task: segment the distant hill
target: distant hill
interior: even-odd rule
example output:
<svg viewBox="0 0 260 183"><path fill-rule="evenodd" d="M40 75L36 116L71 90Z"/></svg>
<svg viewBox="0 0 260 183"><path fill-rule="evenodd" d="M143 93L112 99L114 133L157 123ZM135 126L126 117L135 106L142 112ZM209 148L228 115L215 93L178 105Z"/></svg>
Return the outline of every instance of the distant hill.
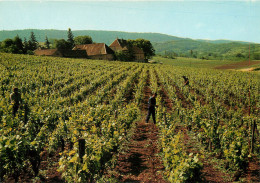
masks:
<svg viewBox="0 0 260 183"><path fill-rule="evenodd" d="M182 38L165 34L157 33L138 33L132 32L112 31L90 30L72 30L74 36L87 35L91 36L94 42L103 42L109 45L113 42L115 38L132 39L142 38L147 39L154 43L160 43L177 40L196 41L198 41L210 43L229 43L233 42L244 43L248 43L246 42L239 41L225 40L207 40L199 39L195 40L187 38ZM48 29L44 30L38 29L27 29L23 30L4 30L0 31L0 41L3 41L4 39L16 37L14 36L19 35L19 37L23 39L25 38L29 39L30 33L33 31L36 36L36 37L39 42L45 42L45 38L46 34L49 39L67 39L67 30L56 30Z"/></svg>
<svg viewBox="0 0 260 183"><path fill-rule="evenodd" d="M72 30L74 37L82 35L87 35L91 36L94 42L101 43L105 43L109 45L118 37L118 38L129 39L133 39L142 38L150 40L152 42L156 42L160 43L173 40L180 40L184 38L181 38L164 34L156 33L134 33L130 32L110 31L106 31L86 30ZM67 39L67 30L47 30L31 29L28 29L24 30L2 31L0 31L0 41L2 41L7 38L13 38L17 35L19 35L19 37L23 39L25 38L29 39L30 33L33 31L38 41L39 42L43 42L45 41L45 37L47 34L48 39Z"/></svg>
<svg viewBox="0 0 260 183"><path fill-rule="evenodd" d="M215 42L206 41L190 40L186 39L184 40L175 40L162 43L153 43L153 45L155 49L157 54L166 55L173 55L177 54L178 56L193 57L197 58L216 59L244 59L248 58L249 52L249 44L242 42L244 43L236 42L232 42L228 41L223 43L220 41L219 43ZM252 59L260 59L260 44L255 44L251 43L250 46L250 54Z"/></svg>
<svg viewBox="0 0 260 183"><path fill-rule="evenodd" d="M157 52L160 53L164 51L173 51L177 53L183 53L191 50L201 52L217 52L222 54L227 53L235 49L239 52L239 51L248 50L249 47L248 44L244 44L235 42L219 43L214 43L202 41L192 40L173 40L175 41L170 41L162 43L155 43L153 44Z"/></svg>
<svg viewBox="0 0 260 183"><path fill-rule="evenodd" d="M223 39L217 40L210 40L196 39L196 41L200 41L205 42L218 44L229 43L239 43L244 44L248 44L251 42L239 41L227 40Z"/></svg>
<svg viewBox="0 0 260 183"><path fill-rule="evenodd" d="M178 56L190 56L199 58L214 59L221 59L238 58L242 59L248 57L249 47L248 42L237 41L227 40L209 40L182 38L165 34L155 33L137 33L131 32L109 31L87 30L72 30L74 37L81 35L87 35L91 36L94 42L101 43L105 43L109 45L117 38L130 39L134 39L141 38L146 39L151 41L155 49L157 54L165 55L166 54L178 54ZM0 41L9 38L14 38L17 34L22 39L26 38L28 40L31 32L33 31L39 43L45 41L45 36L47 36L49 40L54 39L67 39L67 30L50 30L28 29L25 30L0 31ZM252 54L254 59L260 59L260 44L251 43L250 53ZM193 53L191 56L191 49Z"/></svg>

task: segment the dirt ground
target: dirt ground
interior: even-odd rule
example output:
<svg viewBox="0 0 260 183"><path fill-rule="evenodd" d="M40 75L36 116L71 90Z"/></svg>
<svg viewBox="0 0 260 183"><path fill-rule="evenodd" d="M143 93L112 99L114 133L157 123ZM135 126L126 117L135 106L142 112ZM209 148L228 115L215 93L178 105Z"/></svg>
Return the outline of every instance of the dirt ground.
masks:
<svg viewBox="0 0 260 183"><path fill-rule="evenodd" d="M164 169L163 163L159 154L160 150L160 146L158 143L158 127L153 122L151 118L148 124L145 121L145 116L147 112L147 102L152 92L150 88L150 77L148 77L146 81L146 85L143 90L144 96L140 108L144 118L136 123L136 129L134 129L134 133L130 139L127 148L118 154L117 164L113 170L116 174L112 175L121 182L156 182L165 183L168 181L163 178L162 173ZM49 155L45 150L41 155L42 161L39 169L46 172L46 177L40 177L41 180L36 182L64 182L61 178L61 174L57 171L60 148L55 154ZM205 182L214 183L226 182L223 178L225 175L213 166L207 158L201 159L203 166L202 174ZM258 158L254 157L249 162L247 170L240 176L248 182L258 182L260 179ZM195 142L189 134L189 129L184 126L178 126L176 129L176 133L180 131L184 134L184 139L185 149L190 153L199 153L199 149L195 146ZM157 83L160 88L159 93L161 95L168 112L173 111L174 104L169 97L156 72L157 79ZM191 101L185 97L179 88L175 84L176 94L181 102L183 107L189 108L193 108ZM32 182L32 176L28 171L21 174L19 181L24 182ZM133 91L131 90L126 96L129 100L133 100ZM206 103L203 95L199 95L202 101L202 105ZM8 179L7 182L16 182L12 179ZM190 92L196 92L194 90Z"/></svg>
<svg viewBox="0 0 260 183"><path fill-rule="evenodd" d="M255 65L260 63L260 61L249 61L251 62L247 61L243 61L243 62L234 63L220 66L214 68L217 69L236 69L250 66Z"/></svg>
<svg viewBox="0 0 260 183"><path fill-rule="evenodd" d="M114 171L116 174L113 175L121 182L158 182L163 183L168 181L163 179L162 172L164 168L161 158L158 154L160 151L158 144L158 129L151 119L148 124L145 121L145 115L147 112L147 102L152 93L150 87L150 79L149 74L146 80L146 85L143 90L144 96L140 107L143 114L143 119L136 124L136 128L132 137L129 141L128 147L124 152L119 153L118 157L118 161Z"/></svg>

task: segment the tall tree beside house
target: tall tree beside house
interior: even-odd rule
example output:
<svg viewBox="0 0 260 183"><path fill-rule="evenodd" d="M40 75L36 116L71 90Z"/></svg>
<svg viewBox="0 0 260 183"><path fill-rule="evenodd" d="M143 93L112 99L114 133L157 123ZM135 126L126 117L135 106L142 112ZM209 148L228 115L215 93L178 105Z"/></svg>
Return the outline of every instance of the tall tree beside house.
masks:
<svg viewBox="0 0 260 183"><path fill-rule="evenodd" d="M15 46L15 52L13 53L17 53L22 54L24 51L22 39L17 35L16 38L15 36L13 41Z"/></svg>
<svg viewBox="0 0 260 183"><path fill-rule="evenodd" d="M1 44L1 51L4 52L10 53L14 53L18 54L16 53L22 54L23 52L23 45L22 41L18 35L12 39L5 39Z"/></svg>
<svg viewBox="0 0 260 183"><path fill-rule="evenodd" d="M50 47L50 43L47 36L45 38L45 45L48 50Z"/></svg>
<svg viewBox="0 0 260 183"><path fill-rule="evenodd" d="M59 39L61 40L54 40L54 48L57 48L59 50L66 50L71 49L71 44L67 41L63 39Z"/></svg>
<svg viewBox="0 0 260 183"><path fill-rule="evenodd" d="M71 30L71 28L69 28L68 31L68 37L67 41L69 44L71 49L72 48L75 46L74 42L74 38L73 34Z"/></svg>
<svg viewBox="0 0 260 183"><path fill-rule="evenodd" d="M1 51L4 52L9 53L13 53L14 48L14 44L13 40L8 38L9 39L5 39L1 44Z"/></svg>
<svg viewBox="0 0 260 183"><path fill-rule="evenodd" d="M27 53L28 48L29 50L29 45L27 39L24 37L23 47L24 53Z"/></svg>
<svg viewBox="0 0 260 183"><path fill-rule="evenodd" d="M134 60L133 53L131 51L127 52L120 51L116 51L115 54L115 56L116 60L125 61L133 61Z"/></svg>
<svg viewBox="0 0 260 183"><path fill-rule="evenodd" d="M37 40L36 39L34 32L31 32L30 38L28 42L28 50L33 51L36 49L37 49L38 45L39 45Z"/></svg>
<svg viewBox="0 0 260 183"><path fill-rule="evenodd" d="M128 40L128 43L136 46L142 49L144 53L145 59L148 59L155 55L155 51L153 47L153 46L149 40L141 39L138 39L134 40Z"/></svg>
<svg viewBox="0 0 260 183"><path fill-rule="evenodd" d="M75 44L75 45L90 44L94 43L93 42L91 37L89 36L77 36L77 38L76 36L74 40Z"/></svg>

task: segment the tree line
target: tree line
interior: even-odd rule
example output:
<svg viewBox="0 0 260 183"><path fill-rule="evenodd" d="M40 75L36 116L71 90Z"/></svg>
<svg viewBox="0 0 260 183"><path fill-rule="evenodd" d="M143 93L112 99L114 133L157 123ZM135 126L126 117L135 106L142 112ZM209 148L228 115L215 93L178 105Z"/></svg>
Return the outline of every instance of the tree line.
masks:
<svg viewBox="0 0 260 183"><path fill-rule="evenodd" d="M69 28L67 32L67 40L63 39L53 39L50 41L46 35L45 38L45 42L41 45L37 40L35 35L34 32L31 32L28 42L26 38L25 37L23 42L19 35L16 36L12 39L9 38L4 40L5 41L0 42L0 52L12 53L19 54L34 54L34 50L38 48L48 49L52 48L56 48L60 50L70 50L76 45L86 44L90 44L94 43L91 37L86 35L84 36L78 36L74 38L71 28ZM129 52L122 52L120 51L115 53L115 58L118 60L126 61L130 61L134 60L133 47L136 46L143 50L145 57L145 59L148 59L155 55L155 51L153 47L153 46L149 40L142 39L138 39L134 40L129 39L128 41L127 39L127 45Z"/></svg>
<svg viewBox="0 0 260 183"><path fill-rule="evenodd" d="M25 37L23 42L22 40L18 35L16 36L12 39L9 38L4 40L5 41L1 42L0 47L1 52L11 53L20 54L33 54L33 51L37 48L39 44L37 41L35 36L33 32L31 32L30 38L28 42L26 38Z"/></svg>
<svg viewBox="0 0 260 183"><path fill-rule="evenodd" d="M249 59L256 60L260 60L260 44L252 43L253 44L235 42L223 43L212 43L186 39L188 40L180 40L163 43L153 43L156 50L156 54L165 57L170 58L183 57L203 59L212 60L245 60Z"/></svg>
<svg viewBox="0 0 260 183"><path fill-rule="evenodd" d="M24 38L23 42L22 40L19 36L19 35L16 36L12 39L8 38L1 42L0 47L0 51L2 52L20 54L33 54L33 51L37 49L38 48L44 48L48 49L52 48L63 49L71 49L77 44L89 44L93 43L92 38L89 36L78 36L74 38L74 37L70 28L68 30L68 36L67 40L63 39L54 39L51 43L46 35L44 44L40 44L37 40L35 35L34 32L31 32L28 42L26 38Z"/></svg>

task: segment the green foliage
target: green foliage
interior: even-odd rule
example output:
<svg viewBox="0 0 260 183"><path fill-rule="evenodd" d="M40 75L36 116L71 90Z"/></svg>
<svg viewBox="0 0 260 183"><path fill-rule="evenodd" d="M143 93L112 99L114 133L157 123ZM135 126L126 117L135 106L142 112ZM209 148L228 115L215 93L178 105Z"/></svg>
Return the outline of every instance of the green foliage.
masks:
<svg viewBox="0 0 260 183"><path fill-rule="evenodd" d="M127 127L125 124L126 122L130 124L136 119L137 115L137 107L133 105L129 106L126 106L125 110L119 108L117 114L121 117L115 121L114 115L108 115L112 110L109 106L105 106L100 108L92 108L89 112L84 120L88 120L90 124L94 117L93 126L87 128L90 128L90 131L86 131L83 133L83 137L86 142L86 152L81 163L78 153L78 143L76 142L73 150L64 152L59 162L60 167L59 171L63 172L62 176L69 182L93 182L93 179L102 176L100 173L104 168L105 163L110 160L111 156L111 152L119 146L124 138L122 132L129 129L130 125ZM77 136L78 132L75 131L75 127L68 125L68 130L72 131L68 132ZM71 119L67 124L74 124ZM100 125L101 129L96 125ZM84 125L79 128L84 128Z"/></svg>
<svg viewBox="0 0 260 183"><path fill-rule="evenodd" d="M117 51L116 53L115 51L115 56L116 60L123 61L133 61L134 58L132 53L131 55L131 52Z"/></svg>
<svg viewBox="0 0 260 183"><path fill-rule="evenodd" d="M238 53L237 52L236 57L240 58L244 58L246 56L242 55L244 54Z"/></svg>
<svg viewBox="0 0 260 183"><path fill-rule="evenodd" d="M34 33L35 32L31 32L29 41L28 42L28 50L29 50L33 51L37 49L39 44L37 40L36 41L36 37Z"/></svg>
<svg viewBox="0 0 260 183"><path fill-rule="evenodd" d="M20 37L17 35L14 39L14 44L16 48L15 53L23 53L23 43Z"/></svg>
<svg viewBox="0 0 260 183"><path fill-rule="evenodd" d="M45 43L44 43L47 49L51 48L50 47L50 43L47 36L45 38Z"/></svg>
<svg viewBox="0 0 260 183"><path fill-rule="evenodd" d="M72 44L73 37L88 35L93 38L94 42L103 42L109 45L114 41L116 37L119 37L127 40L128 39L132 40L139 39L149 40L151 42L156 54L173 58L178 56L183 57L188 57L204 59L217 60L215 59L235 60L239 59L243 60L248 58L249 54L249 44L246 42L223 40L210 41L206 40L195 40L183 38L180 38L168 35L156 33L135 33L112 31L101 31L84 30L80 31L73 31L72 39L70 38ZM51 39L68 39L68 31L64 30L43 30L29 29L27 30L5 31L0 31L0 41L10 38L14 37L18 34L22 37L26 37L32 32L36 33L38 41L43 43L46 35ZM260 48L259 44L251 43L250 46L250 50L251 58L259 60L259 56ZM237 53L241 53L244 57L236 57ZM194 51L191 55L190 50ZM72 34L71 29L70 32Z"/></svg>
<svg viewBox="0 0 260 183"><path fill-rule="evenodd" d="M98 42L103 42L109 45L118 37L125 39L136 39L140 38L144 39L149 40L152 42L163 42L182 39L183 38L180 38L164 34L156 33L133 33L129 32L111 31L106 31L86 30L74 30L73 33L74 37L88 35L93 38L93 41ZM49 30L29 29L25 29L27 30L4 31L0 31L0 41L4 40L4 39L16 36L16 34L20 35L22 37L27 37L30 33L32 30L37 36L37 38L39 42L44 42L45 40L44 39L46 35L50 38L61 39L68 39L68 34L67 36L68 31L66 30Z"/></svg>
<svg viewBox="0 0 260 183"><path fill-rule="evenodd" d="M145 55L145 59L148 59L155 55L155 51L153 47L153 46L149 40L141 39L137 39L135 40L128 40L128 43L131 45L136 46L142 49Z"/></svg>
<svg viewBox="0 0 260 183"><path fill-rule="evenodd" d="M68 44L70 47L71 48L73 48L75 44L74 43L74 38L73 34L71 30L71 28L69 28L68 31L68 36L67 40Z"/></svg>
<svg viewBox="0 0 260 183"><path fill-rule="evenodd" d="M14 50L14 44L12 39L8 39L4 40L1 44L1 50L4 52L8 53L12 53Z"/></svg>
<svg viewBox="0 0 260 183"><path fill-rule="evenodd" d="M11 53L20 53L18 54L24 53L24 47L22 41L18 35L12 40L13 39L8 39L4 40L1 44L1 48L2 52Z"/></svg>
<svg viewBox="0 0 260 183"><path fill-rule="evenodd" d="M183 67L198 68L216 68L214 67L230 64L235 64L241 62L241 60L207 60L195 58L176 57L171 58L171 55L170 55L166 58L163 56L154 56L152 60L158 63L160 63L168 65ZM250 63L256 63L255 65L252 65L252 67L259 67L259 63L258 65L257 62L258 61L252 61L251 59ZM249 67L245 65L244 67Z"/></svg>
<svg viewBox="0 0 260 183"><path fill-rule="evenodd" d="M260 52L255 52L257 53L253 53L253 58L252 59L256 60L260 60Z"/></svg>
<svg viewBox="0 0 260 183"><path fill-rule="evenodd" d="M24 38L23 46L24 50L24 53L26 53L29 47L28 43L26 38Z"/></svg>
<svg viewBox="0 0 260 183"><path fill-rule="evenodd" d="M74 38L75 44L75 45L88 44L92 44L93 42L91 37L89 36L78 36Z"/></svg>
<svg viewBox="0 0 260 183"><path fill-rule="evenodd" d="M60 151L59 170L67 182L96 182L104 173L105 167L111 167L113 154L118 153L118 149L127 139L128 132L134 125L135 120L141 119L140 106L144 96L144 88L150 79L150 89L158 92L157 126L159 130L159 136L158 143L161 148L161 152L165 169L162 173L172 182L195 182L201 178L201 161L204 157L200 155L188 153L186 138L184 132L190 129L203 149L212 155L220 154L222 159L228 162L231 169L243 169L247 163L249 153L258 153L260 149L256 148L254 152L249 152L251 133L250 125L259 119L258 115L259 97L258 80L259 74L186 67L154 64L125 63L79 59L72 59L24 55L6 54L1 53L0 78L0 179L6 181L8 177L18 177L25 166L37 175L41 161L40 154L44 149L49 152L56 152L65 145L64 152ZM19 88L24 105L20 107L16 116L12 115L12 106L9 100L10 94L14 85ZM164 106L163 91L167 94L174 107L168 113ZM85 154L80 160L78 139L85 139ZM189 78L191 88L183 87L183 74ZM255 148L259 146L259 138L255 138ZM250 105L251 113L247 116L247 110ZM132 89L131 98L128 93L130 88ZM185 58L184 62L189 63L190 59ZM196 63L199 59L191 59ZM250 99L248 94L250 88Z"/></svg>
<svg viewBox="0 0 260 183"><path fill-rule="evenodd" d="M138 39L136 40L127 40L127 51L117 51L115 54L116 60L125 61L133 61L135 60L134 51L134 47L137 47L143 50L146 60L154 55L154 50L152 44L151 45L150 41L142 39Z"/></svg>
<svg viewBox="0 0 260 183"><path fill-rule="evenodd" d="M200 177L201 173L202 165L200 162L198 154L196 155L191 154L187 155L184 148L183 149L184 145L181 141L183 138L179 132L177 135L174 135L174 129L170 128L168 132L165 128L163 132L163 137L161 138L162 142L163 155L163 159L166 170L165 173L165 177L171 182L199 182L201 181Z"/></svg>
<svg viewBox="0 0 260 183"><path fill-rule="evenodd" d="M91 177L87 177L86 179L100 175L100 170L103 170L106 163L110 161L111 157L111 153L115 151L121 143L127 130L131 127L132 123L140 116L138 107L133 103L126 105L123 102L129 87L142 70L142 65L126 64L121 65L115 68L115 63L110 62L72 59L73 61L66 59L41 57L21 55L18 56L5 54L1 54L2 61L0 72L1 76L0 83L2 83L1 88L0 109L0 154L1 180L11 176L18 178L21 172L26 165L34 171L37 176L41 159L39 155L43 151L43 147L46 147L48 151L52 151L56 152L61 143L62 138L65 143L74 144L75 149L77 149L77 139L80 137L84 138L93 145L89 147L89 151L94 159L86 160ZM9 104L10 91L14 85L20 89L24 103L27 103L29 107L22 107L18 110L18 114L14 119L12 115L12 105ZM72 167L66 167L68 175L73 173L84 180L86 169L81 170L82 173L76 173ZM117 88L117 93L114 97L110 95L112 88ZM9 141L8 139L12 140L12 144L11 148L7 148ZM103 103L107 100L111 101L111 105ZM102 90L95 92L98 88L102 88ZM60 166L65 165L70 162L65 162ZM72 177L68 176L67 181ZM86 129L91 129L91 131L86 131ZM99 146L94 142L99 142ZM74 152L77 157L78 152ZM78 180L73 177L73 180ZM12 77L16 75L19 77Z"/></svg>
<svg viewBox="0 0 260 183"><path fill-rule="evenodd" d="M173 52L178 54L178 56L185 57L191 57L205 59L212 59L210 60L223 59L230 60L239 59L243 60L247 58L248 58L249 52L249 45L244 43L235 42L221 43L216 43L206 42L188 39L184 39L182 40L177 40L161 43L154 43L153 45L156 51L156 54L165 55L163 56L168 56L167 52L168 53L169 53ZM260 51L260 45L258 44L251 44L250 49L250 54L253 55L258 52ZM190 50L194 51L191 55Z"/></svg>
<svg viewBox="0 0 260 183"><path fill-rule="evenodd" d="M187 68L171 70L164 68L169 77L165 80L165 75L161 70L160 74L160 78L164 78L165 85L168 89L170 97L178 100L176 93L177 90L171 85L178 85L186 99L190 101L193 109L188 109L177 103L178 115L182 123L184 123L197 135L198 139L205 149L213 154L222 154L223 158L224 159L229 162L229 169L236 170L242 170L248 162L247 156L249 155L249 146L248 142L252 138L251 133L248 127L257 117L258 109L254 110L250 112L251 117L248 119L246 112L248 104L252 106L259 105L254 102L258 99L254 98L259 95L255 86L257 82L257 73L249 73L227 72L202 69L197 69ZM190 92L190 88L182 87L183 83L181 76L187 74L192 81L191 85L195 92ZM250 101L248 97L248 88L251 87L250 94ZM204 97L204 105L198 98ZM258 147L259 142L258 140L254 146ZM250 82L251 84L248 83L248 78L252 78ZM230 106L229 110L226 109Z"/></svg>
<svg viewBox="0 0 260 183"><path fill-rule="evenodd" d="M71 44L65 40L63 39L59 40L54 40L54 42L53 47L58 49L61 50L71 49Z"/></svg>

